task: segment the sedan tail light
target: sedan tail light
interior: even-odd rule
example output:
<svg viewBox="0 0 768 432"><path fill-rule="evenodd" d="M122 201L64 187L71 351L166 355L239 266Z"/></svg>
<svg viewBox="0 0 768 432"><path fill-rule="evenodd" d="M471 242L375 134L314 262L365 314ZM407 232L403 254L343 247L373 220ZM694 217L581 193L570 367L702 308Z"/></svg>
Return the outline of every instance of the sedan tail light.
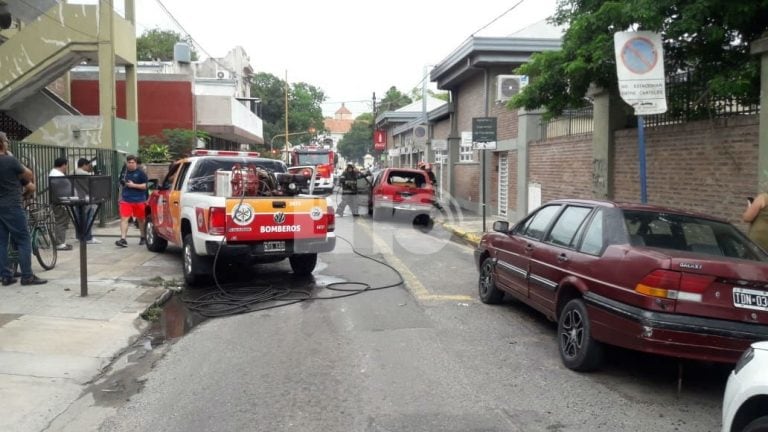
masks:
<svg viewBox="0 0 768 432"><path fill-rule="evenodd" d="M671 299L680 300L695 301L700 302L702 299L702 294L711 284L715 278L710 276L678 272L669 270L657 269L645 276L635 287L636 292L650 296Z"/></svg>

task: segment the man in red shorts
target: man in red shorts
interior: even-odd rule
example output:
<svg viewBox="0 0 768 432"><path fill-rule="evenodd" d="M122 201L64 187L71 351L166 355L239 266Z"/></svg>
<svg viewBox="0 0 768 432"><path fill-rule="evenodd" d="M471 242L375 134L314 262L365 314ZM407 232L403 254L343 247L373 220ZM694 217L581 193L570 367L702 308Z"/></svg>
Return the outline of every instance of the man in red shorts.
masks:
<svg viewBox="0 0 768 432"><path fill-rule="evenodd" d="M147 177L143 170L138 169L138 164L136 156L130 155L126 157L126 170L124 176L119 180L122 186L122 190L119 205L121 238L115 242L116 246L123 247L127 247L127 242L126 238L129 224L129 219L134 216L139 223L140 235L140 245L145 245L145 211L147 192Z"/></svg>

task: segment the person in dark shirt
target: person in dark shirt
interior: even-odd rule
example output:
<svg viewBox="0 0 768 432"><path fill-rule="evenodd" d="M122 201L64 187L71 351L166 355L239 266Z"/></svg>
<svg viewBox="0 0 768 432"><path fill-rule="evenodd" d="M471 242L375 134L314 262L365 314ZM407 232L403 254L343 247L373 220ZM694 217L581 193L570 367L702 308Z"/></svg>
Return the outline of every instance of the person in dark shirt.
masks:
<svg viewBox="0 0 768 432"><path fill-rule="evenodd" d="M34 189L33 175L32 171L25 167L13 156L8 153L9 141L5 133L0 132L0 277L3 286L10 285L18 281L9 268L8 253L9 240L15 243L18 253L18 260L21 271L21 285L35 285L44 284L48 281L35 276L32 271L31 257L32 253L31 240L27 226L27 218L23 207L22 194Z"/></svg>
<svg viewBox="0 0 768 432"><path fill-rule="evenodd" d="M120 182L122 189L119 203L121 238L115 242L116 246L123 247L127 247L127 234L130 218L134 217L139 221L140 237L140 245L146 244L145 237L145 216L147 193L147 187L148 179L144 171L138 168L138 161L136 156L130 155L126 159L126 171L121 177Z"/></svg>
<svg viewBox="0 0 768 432"><path fill-rule="evenodd" d="M336 213L339 217L343 216L345 208L349 206L354 217L358 216L357 189L357 181L360 177L360 173L356 170L354 165L348 164L345 170L339 178L342 190L342 199L337 208Z"/></svg>

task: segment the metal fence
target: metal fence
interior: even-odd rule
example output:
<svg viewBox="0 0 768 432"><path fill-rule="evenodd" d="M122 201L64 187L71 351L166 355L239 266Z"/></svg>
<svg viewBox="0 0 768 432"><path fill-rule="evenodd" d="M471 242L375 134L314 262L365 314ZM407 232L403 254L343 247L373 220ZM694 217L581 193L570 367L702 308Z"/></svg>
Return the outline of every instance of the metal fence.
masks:
<svg viewBox="0 0 768 432"><path fill-rule="evenodd" d="M593 132L594 127L593 116L593 108L591 105L583 108L565 110L561 115L548 120L541 123L541 135L543 139L589 133Z"/></svg>
<svg viewBox="0 0 768 432"><path fill-rule="evenodd" d="M743 98L720 96L713 96L708 90L705 82L693 71L689 71L675 74L667 75L665 81L668 110L663 114L644 116L645 126L654 126L680 124L692 121L726 117L738 115L754 115L760 112L759 97Z"/></svg>
<svg viewBox="0 0 768 432"><path fill-rule="evenodd" d="M111 198L103 204L100 213L100 224L118 217L119 181L118 177L125 156L116 150L85 147L66 147L18 142L11 142L10 150L22 163L33 171L37 188L37 200L49 203L48 180L48 174L53 167L55 159L63 156L69 160L69 174L74 174L78 159L85 158L93 161L94 173L100 175L109 175L112 179L112 191Z"/></svg>

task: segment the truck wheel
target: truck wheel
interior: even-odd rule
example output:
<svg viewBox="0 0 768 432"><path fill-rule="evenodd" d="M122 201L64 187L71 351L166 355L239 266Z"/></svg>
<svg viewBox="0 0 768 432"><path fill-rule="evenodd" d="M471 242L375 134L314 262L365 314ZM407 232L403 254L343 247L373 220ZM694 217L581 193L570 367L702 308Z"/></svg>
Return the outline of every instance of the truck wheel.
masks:
<svg viewBox="0 0 768 432"><path fill-rule="evenodd" d="M568 302L561 312L558 321L558 343L561 359L564 365L570 369L581 372L593 371L599 367L602 360L603 348L601 343L593 339L591 332L591 325L585 304L582 300L577 298Z"/></svg>
<svg viewBox="0 0 768 432"><path fill-rule="evenodd" d="M195 251L192 235L190 234L186 234L183 239L183 274L185 282L189 286L195 286L199 285L209 278L211 268L210 263L206 258L198 256Z"/></svg>
<svg viewBox="0 0 768 432"><path fill-rule="evenodd" d="M153 221L152 216L148 216L146 220L146 246L149 251L156 252L160 253L165 251L168 243L166 239L159 237L156 230L156 226Z"/></svg>
<svg viewBox="0 0 768 432"><path fill-rule="evenodd" d="M302 276L306 276L311 274L314 269L316 265L317 259L317 254L316 253L310 254L293 255L289 257L289 261L292 269L295 275Z"/></svg>

